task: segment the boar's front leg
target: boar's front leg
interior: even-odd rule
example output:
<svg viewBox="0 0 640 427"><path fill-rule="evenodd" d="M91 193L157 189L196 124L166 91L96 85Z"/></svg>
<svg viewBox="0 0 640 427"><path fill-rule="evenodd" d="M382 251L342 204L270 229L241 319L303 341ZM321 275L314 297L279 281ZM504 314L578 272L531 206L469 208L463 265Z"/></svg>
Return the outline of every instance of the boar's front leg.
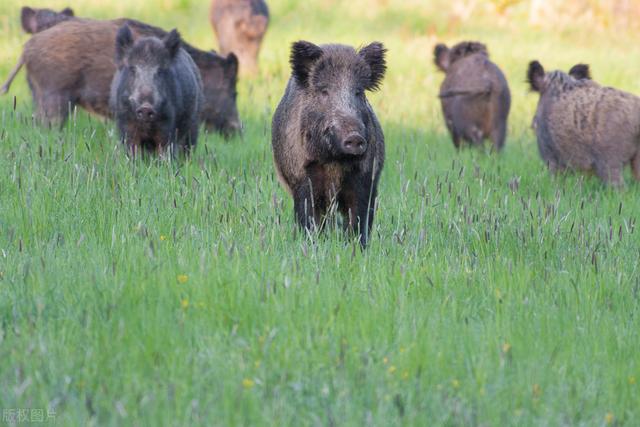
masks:
<svg viewBox="0 0 640 427"><path fill-rule="evenodd" d="M313 187L312 179L306 178L293 190L294 206L294 210L297 223L305 230L310 231L319 226L320 222L319 212L322 207L317 205L319 201L317 197L314 197L314 191L319 191Z"/></svg>
<svg viewBox="0 0 640 427"><path fill-rule="evenodd" d="M345 186L341 192L340 201L341 211L348 222L348 229L352 232L357 232L360 240L361 245L364 249L368 243L370 231L372 227L375 211L375 205L377 194L377 190L373 184L372 180L367 178L362 178Z"/></svg>

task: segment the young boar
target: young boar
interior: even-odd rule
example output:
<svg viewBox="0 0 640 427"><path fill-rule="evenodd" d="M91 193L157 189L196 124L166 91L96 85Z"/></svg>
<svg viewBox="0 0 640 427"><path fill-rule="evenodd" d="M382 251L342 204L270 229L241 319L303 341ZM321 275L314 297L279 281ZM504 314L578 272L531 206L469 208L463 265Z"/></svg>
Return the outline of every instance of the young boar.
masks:
<svg viewBox="0 0 640 427"><path fill-rule="evenodd" d="M134 156L140 148L162 155L168 151L170 155L176 152L176 145L188 154L191 146L196 144L198 133L198 116L202 102L202 84L198 70L190 56L181 48L180 37L176 30L171 31L161 40L155 37L141 37L134 43L132 32L126 24L118 32L116 40L116 63L118 68L111 86L111 106L122 139Z"/></svg>
<svg viewBox="0 0 640 427"><path fill-rule="evenodd" d="M269 18L268 8L264 0L213 0L211 6L211 23L218 40L221 53L226 55L232 52L237 55L240 63L240 71L244 74L254 74L257 70L258 56L262 41L267 29Z"/></svg>
<svg viewBox="0 0 640 427"><path fill-rule="evenodd" d="M362 247L366 246L373 221L378 182L384 161L384 139L383 132L375 114L365 95L365 91L373 91L379 88L386 70L385 49L381 43L373 43L358 50L342 45L328 45L318 46L305 41L293 43L290 60L292 71L285 93L274 114L272 126L272 145L276 170L281 183L293 197L295 216L298 224L306 230L321 226L327 209L335 203L344 217L347 230L358 233Z"/></svg>
<svg viewBox="0 0 640 427"><path fill-rule="evenodd" d="M103 21L76 18L58 24L33 36L25 45L23 56L27 70L29 84L32 92L38 118L45 123L64 124L70 110L77 106L97 114L110 117L109 104L110 85L116 70L115 57L115 41L118 30L124 24L128 25L134 38L149 36L164 38L167 34L164 30L130 19ZM204 94L204 102L200 119L209 129L218 131L227 136L237 133L241 127L236 104L238 63L235 55L231 54L224 58L213 52L204 52L182 41L181 46L193 59L202 77Z"/></svg>
<svg viewBox="0 0 640 427"><path fill-rule="evenodd" d="M446 76L440 88L439 96L446 124L456 148L460 148L461 140L476 145L481 145L485 139L490 139L498 152L504 147L507 129L507 121L511 104L511 96L507 81L501 70L490 60L486 45L476 42L462 42L449 49L446 45L438 44L434 50L435 64Z"/></svg>
<svg viewBox="0 0 640 427"><path fill-rule="evenodd" d="M590 79L589 67L581 64L572 68L570 75L560 71L545 72L543 66L537 61L532 61L529 66L527 76L531 89L540 94L537 110L533 122L533 127L536 133L540 155L552 173L568 169L594 172L606 183L616 186L623 185L622 170L630 162L635 180L640 180L640 98L616 89L601 86Z"/></svg>
<svg viewBox="0 0 640 427"><path fill-rule="evenodd" d="M70 8L66 8L59 12L56 12L50 9L34 9L26 6L21 9L21 21L23 29L26 33L33 34L43 31L59 23L70 19L74 17L74 11ZM7 79L0 88L0 94L4 94L8 92L13 80L24 64L24 59L22 55L19 60L10 73Z"/></svg>

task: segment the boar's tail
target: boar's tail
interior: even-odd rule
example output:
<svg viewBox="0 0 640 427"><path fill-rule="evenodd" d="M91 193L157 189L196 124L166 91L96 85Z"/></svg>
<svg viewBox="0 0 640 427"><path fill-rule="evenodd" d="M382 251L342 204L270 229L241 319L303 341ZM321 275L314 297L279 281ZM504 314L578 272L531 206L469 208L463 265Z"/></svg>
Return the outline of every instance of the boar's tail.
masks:
<svg viewBox="0 0 640 427"><path fill-rule="evenodd" d="M448 98L457 96L470 97L478 97L485 96L489 95L492 91L492 85L489 83L486 87L477 89L456 89L446 90L439 93L439 98Z"/></svg>
<svg viewBox="0 0 640 427"><path fill-rule="evenodd" d="M21 55L19 61L10 73L8 78L0 88L0 95L5 94L7 93L12 83L12 82L24 64L24 55Z"/></svg>

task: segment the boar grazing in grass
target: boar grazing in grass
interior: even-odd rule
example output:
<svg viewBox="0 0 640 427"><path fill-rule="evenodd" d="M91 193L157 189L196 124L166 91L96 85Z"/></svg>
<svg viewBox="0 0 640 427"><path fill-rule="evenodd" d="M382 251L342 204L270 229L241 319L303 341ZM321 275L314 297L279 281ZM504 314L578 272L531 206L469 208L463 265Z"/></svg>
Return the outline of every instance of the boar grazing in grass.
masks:
<svg viewBox="0 0 640 427"><path fill-rule="evenodd" d="M358 233L362 247L366 246L373 221L378 182L384 159L384 136L376 116L364 92L378 90L386 70L385 49L381 43L373 43L358 50L342 45L329 45L317 46L304 40L293 44L290 58L292 73L284 95L275 112L272 125L272 144L276 169L281 183L293 197L296 221L306 230L321 227L324 216L331 205L335 204L344 217L347 230Z"/></svg>
<svg viewBox="0 0 640 427"><path fill-rule="evenodd" d="M562 171L567 169L594 172L606 183L616 186L623 185L622 173L626 164L630 162L635 180L640 180L640 98L616 89L601 86L590 79L588 66L581 64L572 68L570 74L559 71L546 72L538 61L532 61L529 66L527 76L531 89L540 94L537 110L533 122L533 127L536 133L540 155L552 172Z"/></svg>
<svg viewBox="0 0 640 427"><path fill-rule="evenodd" d="M140 37L151 36L163 39L167 34L164 30L131 19L120 19L104 21L74 18L34 35L25 45L23 56L27 71L27 77L36 107L36 116L46 124L64 124L70 110L77 106L100 115L110 117L109 102L110 85L116 71L115 56L115 39L119 28L126 24L131 30L134 40ZM229 136L238 132L241 127L236 104L236 90L238 67L237 58L232 54L222 57L214 52L204 52L182 41L181 46L192 58L199 70L203 81L204 99L200 119L208 128Z"/></svg>
<svg viewBox="0 0 640 427"><path fill-rule="evenodd" d="M198 134L198 116L202 102L202 85L199 72L192 59L181 47L180 36L176 30L171 31L162 40L155 37L142 37L134 42L131 30L126 24L119 30L116 40L116 62L118 69L111 85L111 108L114 113L120 134L123 141L134 155L141 149L150 152L173 155L178 147L185 153L196 143Z"/></svg>
<svg viewBox="0 0 640 427"><path fill-rule="evenodd" d="M59 12L56 12L50 9L35 9L24 6L21 11L21 21L23 30L27 33L34 34L45 30L59 23L74 18L74 13L71 8L66 8ZM24 64L24 59L22 55L10 73L7 79L0 88L0 94L4 94L8 92L13 80Z"/></svg>
<svg viewBox="0 0 640 427"><path fill-rule="evenodd" d="M456 148L460 148L462 140L474 145L481 145L485 139L490 139L498 152L504 147L507 129L507 122L511 104L511 96L507 81L501 70L490 60L486 45L476 42L462 42L450 48L440 43L434 49L435 64L446 76L440 88L439 96L446 124Z"/></svg>
<svg viewBox="0 0 640 427"><path fill-rule="evenodd" d="M257 71L258 57L262 41L267 29L269 18L268 8L264 0L213 0L211 7L211 23L219 43L220 50L223 55L234 53L238 57L240 64L240 71L244 74L253 74Z"/></svg>

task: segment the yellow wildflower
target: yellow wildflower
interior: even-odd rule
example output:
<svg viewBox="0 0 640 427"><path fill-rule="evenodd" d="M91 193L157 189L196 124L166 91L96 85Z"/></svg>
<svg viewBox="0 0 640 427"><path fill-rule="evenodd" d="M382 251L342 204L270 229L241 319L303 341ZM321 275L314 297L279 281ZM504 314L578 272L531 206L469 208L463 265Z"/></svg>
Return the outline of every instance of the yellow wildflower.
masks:
<svg viewBox="0 0 640 427"><path fill-rule="evenodd" d="M160 235L160 239L161 241L165 241L167 238L168 237L164 235Z"/></svg>
<svg viewBox="0 0 640 427"><path fill-rule="evenodd" d="M633 385L636 384L636 377L634 376L629 376L628 381L629 385Z"/></svg>
<svg viewBox="0 0 640 427"><path fill-rule="evenodd" d="M244 378L246 379L243 379L242 384L245 389L250 389L254 387L255 383L254 381L248 378Z"/></svg>
<svg viewBox="0 0 640 427"><path fill-rule="evenodd" d="M507 342L504 342L502 346L502 351L505 355L506 354L511 350L511 344Z"/></svg>
<svg viewBox="0 0 640 427"><path fill-rule="evenodd" d="M458 389L460 386L460 381L456 379L453 379L452 381L452 385L454 389Z"/></svg>
<svg viewBox="0 0 640 427"><path fill-rule="evenodd" d="M409 373L406 369L405 371L403 371L402 375L402 379L407 380L409 377Z"/></svg>
<svg viewBox="0 0 640 427"><path fill-rule="evenodd" d="M608 425L612 425L615 420L615 419L614 415L610 412L608 412L605 416L605 423Z"/></svg>
<svg viewBox="0 0 640 427"><path fill-rule="evenodd" d="M388 368L388 373L391 374L392 374L396 371L396 367L392 365Z"/></svg>
<svg viewBox="0 0 640 427"><path fill-rule="evenodd" d="M177 281L181 284L183 284L187 282L188 280L188 276L186 274L182 274L177 276Z"/></svg>
<svg viewBox="0 0 640 427"><path fill-rule="evenodd" d="M383 363L386 364L388 363L388 358L386 357L383 358Z"/></svg>
<svg viewBox="0 0 640 427"><path fill-rule="evenodd" d="M181 305L182 309L187 309L189 306L189 300L187 299L182 299L181 301Z"/></svg>
<svg viewBox="0 0 640 427"><path fill-rule="evenodd" d="M532 393L534 397L535 398L539 398L542 392L542 390L541 388L537 383L533 385L532 389Z"/></svg>

